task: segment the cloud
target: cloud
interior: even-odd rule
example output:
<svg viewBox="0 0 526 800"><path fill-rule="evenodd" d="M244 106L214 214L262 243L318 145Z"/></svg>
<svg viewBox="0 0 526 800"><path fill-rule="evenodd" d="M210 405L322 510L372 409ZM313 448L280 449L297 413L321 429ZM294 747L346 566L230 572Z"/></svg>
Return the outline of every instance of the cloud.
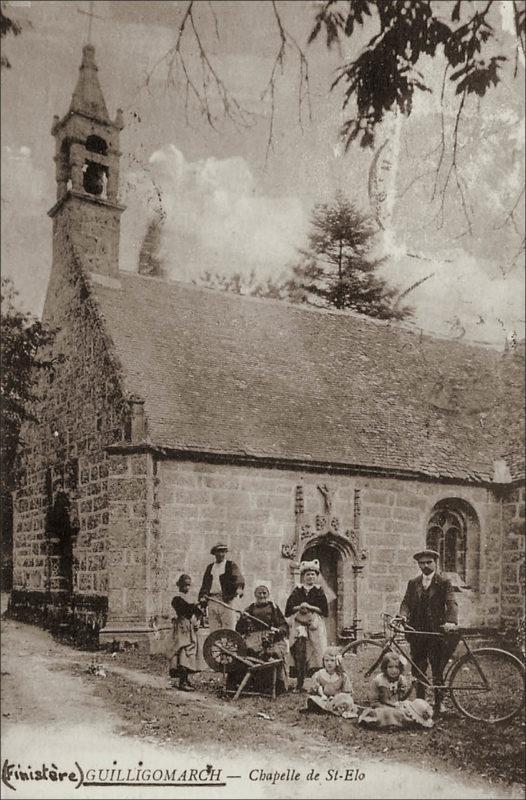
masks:
<svg viewBox="0 0 526 800"><path fill-rule="evenodd" d="M142 214L132 213L135 264L147 223L157 211L164 215L161 255L170 278L189 281L197 279L206 271L230 275L238 271L248 276L253 269L260 280L269 275L280 276L295 255L296 248L304 244L308 230L308 213L297 196L271 196L263 193L246 161L238 156L222 159L212 157L191 162L173 144L153 153L148 168L129 175L141 202ZM434 274L408 295L406 301L416 309L412 322L426 331L442 335L500 343L513 331L522 337L524 328L523 298L524 286L522 270L506 261L506 268L489 254L485 258L468 254L462 248L450 246L424 255L417 247L409 247L394 229L388 229L387 261L381 268L383 276L402 291L429 274ZM126 246L128 235L122 231L121 244ZM422 257L413 259L406 254L408 250ZM129 207L137 203L130 197ZM149 211L144 213L145 203Z"/></svg>
<svg viewBox="0 0 526 800"><path fill-rule="evenodd" d="M308 222L306 213L299 198L295 196L270 196L262 193L247 162L238 156L221 159L212 157L192 162L187 161L182 153L173 144L153 153L150 159L152 179L158 191L150 190L150 194L157 195L157 201L164 217L161 255L169 275L174 278L189 280L197 278L205 271L218 272L228 275L238 272L248 275L253 269L259 278L279 275L296 253L296 248L304 242Z"/></svg>
<svg viewBox="0 0 526 800"><path fill-rule="evenodd" d="M12 146L2 146L1 202L2 212L1 260L4 274L12 277L20 295L20 305L33 310L39 313L42 307L50 266L51 248L38 246L28 247L28 241L37 242L49 242L49 221L46 212L53 197L52 176L48 180L43 170L36 167L31 149L24 145L18 147Z"/></svg>
<svg viewBox="0 0 526 800"><path fill-rule="evenodd" d="M36 168L33 162L32 151L28 146L13 147L8 145L2 148L2 197L10 204L22 201L25 212L34 215L40 213L42 205L49 201L49 189L43 171Z"/></svg>
<svg viewBox="0 0 526 800"><path fill-rule="evenodd" d="M519 266L503 275L492 261L483 261L467 255L461 250L451 250L447 255L447 260L431 259L424 260L409 258L401 253L382 267L384 277L404 290L427 275L431 277L406 296L405 301L416 309L412 322L426 331L431 331L443 335L502 344L513 331L522 339L524 335L524 275Z"/></svg>

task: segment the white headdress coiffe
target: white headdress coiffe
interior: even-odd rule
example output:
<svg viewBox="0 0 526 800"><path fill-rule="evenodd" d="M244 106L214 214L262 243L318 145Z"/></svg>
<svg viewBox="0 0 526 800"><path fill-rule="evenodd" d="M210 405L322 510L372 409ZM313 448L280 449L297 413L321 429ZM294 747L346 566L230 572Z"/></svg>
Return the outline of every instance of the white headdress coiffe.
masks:
<svg viewBox="0 0 526 800"><path fill-rule="evenodd" d="M307 571L313 571L318 575L316 583L323 589L329 603L333 601L337 596L327 583L321 573L320 565L318 559L314 559L310 561L300 561L300 578Z"/></svg>
<svg viewBox="0 0 526 800"><path fill-rule="evenodd" d="M320 572L320 565L318 559L315 559L311 561L300 561L300 576L304 574L305 572L310 571L315 571L319 576Z"/></svg>

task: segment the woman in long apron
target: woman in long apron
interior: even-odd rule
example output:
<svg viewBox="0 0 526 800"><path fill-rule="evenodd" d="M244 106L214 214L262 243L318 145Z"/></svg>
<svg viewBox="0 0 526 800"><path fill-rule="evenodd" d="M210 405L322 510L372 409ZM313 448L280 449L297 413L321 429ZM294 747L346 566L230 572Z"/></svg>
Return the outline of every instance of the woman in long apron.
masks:
<svg viewBox="0 0 526 800"><path fill-rule="evenodd" d="M172 600L172 606L176 614L173 623L173 631L169 674L172 681L172 687L176 689L176 683L178 679L178 689L182 691L194 691L194 687L189 683L189 675L198 671L197 664L198 642L197 634L200 618L203 614L203 608L198 604L189 603L186 598L192 582L190 575L182 574L177 581L179 591Z"/></svg>
<svg viewBox="0 0 526 800"><path fill-rule="evenodd" d="M291 651L295 665L297 682L295 691L302 691L305 678L323 666L323 655L327 646L327 637L325 619L328 615L328 602L323 589L317 584L320 574L319 560L315 559L309 562L305 561L300 563L300 585L295 587L287 601L285 611L285 617L291 617L290 623L291 631Z"/></svg>

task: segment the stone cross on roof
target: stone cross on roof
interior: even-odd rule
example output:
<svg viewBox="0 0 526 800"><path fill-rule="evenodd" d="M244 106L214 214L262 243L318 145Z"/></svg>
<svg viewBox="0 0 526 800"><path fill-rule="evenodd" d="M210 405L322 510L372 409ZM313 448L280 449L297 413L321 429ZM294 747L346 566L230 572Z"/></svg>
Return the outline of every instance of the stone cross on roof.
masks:
<svg viewBox="0 0 526 800"><path fill-rule="evenodd" d="M89 7L89 12L82 9L77 9L78 12L87 16L89 20L88 25L87 41L85 42L89 45L91 44L92 26L92 22L93 18L104 19L104 18L94 13L94 8L95 4L93 0L88 3Z"/></svg>

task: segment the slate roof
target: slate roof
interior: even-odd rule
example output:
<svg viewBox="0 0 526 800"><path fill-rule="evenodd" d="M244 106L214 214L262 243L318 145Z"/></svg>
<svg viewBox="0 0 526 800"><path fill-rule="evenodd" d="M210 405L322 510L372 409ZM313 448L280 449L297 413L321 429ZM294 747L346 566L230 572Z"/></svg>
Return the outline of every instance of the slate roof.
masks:
<svg viewBox="0 0 526 800"><path fill-rule="evenodd" d="M149 440L157 446L181 450L413 472L428 476L475 481L492 481L495 461L514 451L509 463L514 478L523 471L522 439L503 433L518 427L523 416L523 360L507 381L509 356L488 347L423 336L400 325L382 323L354 314L317 310L276 301L252 298L120 272L119 287L93 282L93 288L124 373L125 389L144 398ZM513 424L507 419L504 402L513 392Z"/></svg>

